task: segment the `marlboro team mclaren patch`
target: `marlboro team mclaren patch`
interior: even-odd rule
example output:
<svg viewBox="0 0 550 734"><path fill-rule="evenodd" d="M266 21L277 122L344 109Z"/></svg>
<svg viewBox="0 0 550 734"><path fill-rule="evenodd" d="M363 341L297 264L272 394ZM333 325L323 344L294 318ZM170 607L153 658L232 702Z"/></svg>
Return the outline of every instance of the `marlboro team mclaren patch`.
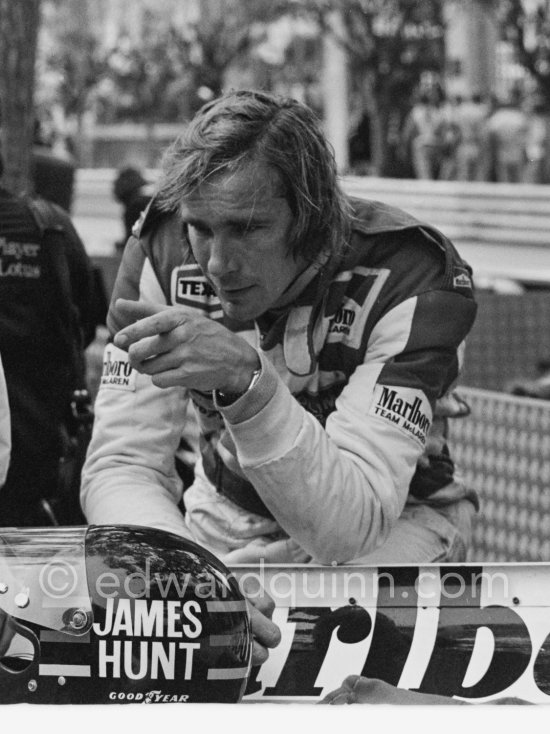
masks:
<svg viewBox="0 0 550 734"><path fill-rule="evenodd" d="M120 390L135 391L136 373L131 366L128 359L128 354L113 344L109 344L106 348L104 354L103 368L101 380L101 386Z"/></svg>
<svg viewBox="0 0 550 734"><path fill-rule="evenodd" d="M428 400L422 391L410 388L384 385L376 385L373 401L369 413L373 416L392 423L397 428L424 447L426 443L426 439L432 422L432 411Z"/></svg>

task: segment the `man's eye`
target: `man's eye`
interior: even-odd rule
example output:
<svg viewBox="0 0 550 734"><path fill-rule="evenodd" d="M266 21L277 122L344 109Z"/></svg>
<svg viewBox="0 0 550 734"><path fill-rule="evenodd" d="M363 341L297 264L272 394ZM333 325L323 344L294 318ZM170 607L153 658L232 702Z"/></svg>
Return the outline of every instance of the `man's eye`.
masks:
<svg viewBox="0 0 550 734"><path fill-rule="evenodd" d="M234 229L235 233L242 236L251 234L257 231L262 227L258 224L246 223L238 224L234 225Z"/></svg>
<svg viewBox="0 0 550 734"><path fill-rule="evenodd" d="M197 234L201 236L206 236L210 234L209 228L205 225L195 223L193 224L187 224L189 230L193 230Z"/></svg>

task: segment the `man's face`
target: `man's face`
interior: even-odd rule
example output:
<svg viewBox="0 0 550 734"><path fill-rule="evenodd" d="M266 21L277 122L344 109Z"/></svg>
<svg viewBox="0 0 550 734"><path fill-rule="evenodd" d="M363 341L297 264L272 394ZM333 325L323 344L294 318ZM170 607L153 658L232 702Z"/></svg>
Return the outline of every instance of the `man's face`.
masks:
<svg viewBox="0 0 550 734"><path fill-rule="evenodd" d="M230 317L240 321L256 318L271 308L284 303L284 291L307 264L301 257L297 260L287 254L288 234L292 220L292 214L287 202L281 193L282 189L277 172L263 164L250 164L237 173L223 173L202 184L193 194L185 199L181 208L182 217L188 228L188 237L195 258L220 299L223 310Z"/></svg>

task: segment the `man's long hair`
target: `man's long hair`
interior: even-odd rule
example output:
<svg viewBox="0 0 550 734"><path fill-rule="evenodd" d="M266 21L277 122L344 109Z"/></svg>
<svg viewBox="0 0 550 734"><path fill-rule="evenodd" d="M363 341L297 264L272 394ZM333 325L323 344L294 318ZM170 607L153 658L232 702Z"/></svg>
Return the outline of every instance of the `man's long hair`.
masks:
<svg viewBox="0 0 550 734"><path fill-rule="evenodd" d="M293 99L254 91L242 90L229 93L203 106L185 130L166 152L162 164L163 173L158 187L157 200L163 210L173 211L205 181L219 174L233 173L251 164L266 164L277 172L283 187L283 194L293 214L293 222L289 235L288 250L291 255L313 261L322 253L338 253L346 242L351 214L348 203L339 186L333 151L322 132L317 118L309 108Z"/></svg>

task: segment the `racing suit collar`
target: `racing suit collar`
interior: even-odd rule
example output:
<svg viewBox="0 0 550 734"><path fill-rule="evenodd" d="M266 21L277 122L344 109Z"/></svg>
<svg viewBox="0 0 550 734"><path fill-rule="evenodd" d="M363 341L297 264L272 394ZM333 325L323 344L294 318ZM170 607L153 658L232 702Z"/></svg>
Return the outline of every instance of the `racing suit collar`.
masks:
<svg viewBox="0 0 550 734"><path fill-rule="evenodd" d="M323 343L321 330L315 328L319 318L323 316L328 284L332 274L338 265L339 259L324 253L305 270L291 286L288 292L289 299L285 306L269 311L256 321L260 332L262 349L268 350L282 343L285 362L289 371L298 376L307 376L314 372L317 361L317 355Z"/></svg>
<svg viewBox="0 0 550 734"><path fill-rule="evenodd" d="M433 230L406 213L380 202L349 198L357 216L352 219L349 246L344 247L341 253L334 255L325 252L292 283L288 291L284 306L270 311L258 318L257 322L260 332L262 349L268 350L282 343L285 362L289 371L296 376L309 376L315 371L318 355L324 342L331 321L340 303L339 299L329 299L329 286L336 272L343 267L352 267L358 255L355 240L356 235L373 237L398 230L421 229L439 248L444 249Z"/></svg>
<svg viewBox="0 0 550 734"><path fill-rule="evenodd" d="M358 254L354 245L356 233L362 236L375 236L398 230L422 228L422 224L412 216L380 202L349 198L356 216L352 219L349 244L337 255L325 253L293 283L289 292L294 297L281 311L269 312L258 319L263 349L269 349L282 342L285 363L289 371L296 376L308 376L315 371L318 355L325 340L326 334L340 301L329 298L329 285L337 270L348 264L351 268ZM428 229L426 233L438 246L443 247Z"/></svg>

